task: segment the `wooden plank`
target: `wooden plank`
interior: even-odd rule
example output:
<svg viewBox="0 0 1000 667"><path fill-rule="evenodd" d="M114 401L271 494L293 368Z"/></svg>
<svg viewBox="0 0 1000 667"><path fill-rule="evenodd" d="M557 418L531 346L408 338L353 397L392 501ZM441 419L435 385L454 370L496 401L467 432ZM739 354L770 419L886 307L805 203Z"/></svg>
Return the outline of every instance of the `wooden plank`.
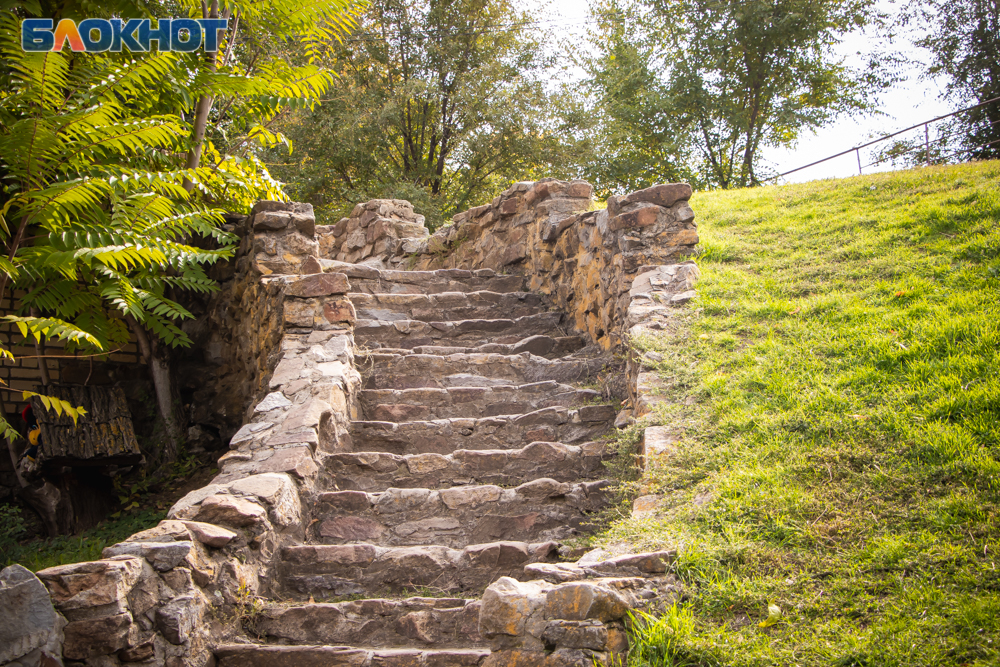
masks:
<svg viewBox="0 0 1000 667"><path fill-rule="evenodd" d="M72 419L66 415L57 416L54 412L45 410L38 396L32 399L34 412L41 428L43 445L43 460L87 460L126 456L137 457L141 456L124 393L120 387L91 387L80 385L51 385L46 393L88 410L80 419L78 425L74 426Z"/></svg>

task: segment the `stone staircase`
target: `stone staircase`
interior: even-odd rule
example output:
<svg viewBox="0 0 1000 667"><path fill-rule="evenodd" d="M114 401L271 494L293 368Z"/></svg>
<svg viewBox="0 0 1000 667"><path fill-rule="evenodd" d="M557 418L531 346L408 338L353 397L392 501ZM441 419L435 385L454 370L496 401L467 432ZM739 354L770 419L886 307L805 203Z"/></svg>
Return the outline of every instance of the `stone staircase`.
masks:
<svg viewBox="0 0 1000 667"><path fill-rule="evenodd" d="M686 184L663 184L607 200L607 210L593 210L589 183L546 179L514 184L489 203L455 215L452 224L430 235L408 202L373 199L333 226L316 226L310 204L264 201L226 225L241 237L230 281L195 327L205 330L203 367L188 383L213 378L200 390L231 444L213 481L176 501L162 522L103 549L103 558L31 572L17 565L0 571L0 606L9 611L3 631L17 641L0 641L0 663L170 667L341 666L609 667L625 663L630 612L663 613L683 597L683 589L672 572L674 549L637 553L627 541L579 554L564 542L591 529L593 515L609 502L602 444L615 416L594 382L613 354L626 362L602 378L631 403L622 421L647 415L664 396L658 375L624 345L626 338L671 329L676 308L693 298L697 266L680 262L698 241ZM639 465L677 450L675 426L646 427L636 456ZM662 499L651 494L635 499L632 517L655 511Z"/></svg>
<svg viewBox="0 0 1000 667"><path fill-rule="evenodd" d="M252 628L265 643L221 645L214 650L219 667L450 666L483 665L491 652L480 632L480 595L503 575L524 582L539 576L524 566L558 563L561 541L587 533L592 517L607 504L601 439L613 426L615 411L593 386L608 357L566 327L563 315L548 308L541 296L523 291L524 279L487 270L381 271L355 264L337 269L349 275L351 292L347 296L356 311L355 359L362 376L358 420L351 423L348 445L324 458L303 541L283 547L272 583L274 602L267 604Z"/></svg>

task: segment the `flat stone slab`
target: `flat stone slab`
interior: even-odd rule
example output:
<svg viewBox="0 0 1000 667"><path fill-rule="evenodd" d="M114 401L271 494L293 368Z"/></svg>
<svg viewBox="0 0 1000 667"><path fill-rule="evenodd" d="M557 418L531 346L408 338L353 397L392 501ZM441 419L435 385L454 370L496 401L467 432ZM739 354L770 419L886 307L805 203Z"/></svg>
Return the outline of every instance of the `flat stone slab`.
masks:
<svg viewBox="0 0 1000 667"><path fill-rule="evenodd" d="M447 292L435 294L382 294L352 293L347 296L354 304L358 319L389 321L399 320L442 321L492 319L500 314L509 319L546 312L546 307L540 295L527 292L512 292L502 293L486 291L471 292Z"/></svg>
<svg viewBox="0 0 1000 667"><path fill-rule="evenodd" d="M525 277L514 275L497 275L491 270L487 269L474 271L447 269L432 271L405 271L379 270L368 266L337 263L330 269L345 274L350 278L351 290L358 293L423 294L488 291L499 293L521 292L525 285Z"/></svg>
<svg viewBox="0 0 1000 667"><path fill-rule="evenodd" d="M500 385L492 387L466 387L363 390L359 396L365 415L371 420L396 422L447 418L478 417L521 414L549 407L572 407L601 400L601 393L591 389L581 389L551 381L544 381L522 385Z"/></svg>
<svg viewBox="0 0 1000 667"><path fill-rule="evenodd" d="M34 574L19 564L15 564L0 570L0 606L4 610L0 617L0 662L7 663L35 651L43 655L43 664L57 664L51 655L59 655L63 636L62 631L66 621L56 613L48 590ZM478 602L476 625L478 637Z"/></svg>
<svg viewBox="0 0 1000 667"><path fill-rule="evenodd" d="M444 648L482 646L478 629L480 604L479 600L456 598L433 598L415 597L403 599L370 599L333 603L320 603L292 606L274 605L266 607L258 626L262 635L270 639L300 644L352 645L373 648L406 646Z"/></svg>
<svg viewBox="0 0 1000 667"><path fill-rule="evenodd" d="M367 543L340 545L304 545L284 547L278 567L278 576L285 594L295 599L312 595L319 599L352 595L375 596L415 591L427 588L453 594L480 593L500 575L519 579L525 577L524 566L536 562L552 562L557 558L558 542L530 543L515 541L470 545L462 549L435 546L385 547Z"/></svg>
<svg viewBox="0 0 1000 667"><path fill-rule="evenodd" d="M404 455L433 453L448 454L461 449L483 450L490 449L514 449L536 441L579 443L597 440L610 429L614 418L613 411L587 411L585 407L576 410L554 407L519 415L498 416L479 419L446 419L405 422L378 422L358 421L351 424L352 451L379 451Z"/></svg>
<svg viewBox="0 0 1000 667"><path fill-rule="evenodd" d="M508 540L557 541L580 535L590 516L608 504L604 490L609 484L606 480L572 484L542 477L509 490L493 485L460 486L439 490L420 488L394 489L372 494L356 491L321 492L312 513L315 520L308 532L313 543L339 544L362 541L389 546L428 544L461 547L467 544Z"/></svg>
<svg viewBox="0 0 1000 667"><path fill-rule="evenodd" d="M503 486L514 486L530 480L545 477L564 482L595 479L607 473L602 461L611 456L600 442L587 442L580 445L538 441L517 449L475 450L458 450L448 454L427 454L401 455L384 452L339 453L325 457L325 471L339 490L380 491L390 488L439 488L465 484L497 484Z"/></svg>
<svg viewBox="0 0 1000 667"><path fill-rule="evenodd" d="M318 273L317 274L298 277L286 277L285 293L289 296L306 298L348 293L350 288L349 279L342 273Z"/></svg>
<svg viewBox="0 0 1000 667"><path fill-rule="evenodd" d="M561 328L563 316L560 312L544 312L510 319L471 319L452 321L425 321L404 319L390 320L358 319L354 330L355 338L361 344L374 348L375 344L396 348L411 349L417 346L438 344L467 346L490 342L512 344L527 337L537 335L561 336L568 333ZM505 314L495 310L494 315Z"/></svg>
<svg viewBox="0 0 1000 667"><path fill-rule="evenodd" d="M445 344L421 345L408 349L383 346L376 348L378 354L396 354L400 355L417 354L429 354L441 356L456 354L471 354L478 353L508 355L518 355L526 352L548 359L558 359L587 347L582 337L577 335L561 336L532 335L512 343L500 343L494 342L484 343L470 347L460 344Z"/></svg>
<svg viewBox="0 0 1000 667"><path fill-rule="evenodd" d="M552 381L563 384L581 382L594 375L606 365L604 358L591 358L551 360L526 352L514 355L497 353L405 354L394 352L386 354L373 353L366 359L371 365L364 379L364 389L448 388L453 387L520 385L543 381Z"/></svg>
<svg viewBox="0 0 1000 667"><path fill-rule="evenodd" d="M489 649L427 649L396 649L368 650L342 646L310 646L234 644L218 646L215 651L218 667L331 667L476 667L483 665L490 653Z"/></svg>

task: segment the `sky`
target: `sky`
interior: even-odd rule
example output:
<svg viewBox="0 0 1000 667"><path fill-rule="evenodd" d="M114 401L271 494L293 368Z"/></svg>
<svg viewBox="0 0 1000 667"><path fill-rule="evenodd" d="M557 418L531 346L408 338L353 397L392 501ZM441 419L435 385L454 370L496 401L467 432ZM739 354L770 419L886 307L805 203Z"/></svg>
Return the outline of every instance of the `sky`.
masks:
<svg viewBox="0 0 1000 667"><path fill-rule="evenodd" d="M867 142L873 138L894 132L955 110L954 106L940 99L941 88L938 82L921 79L919 64L905 72L905 79L881 95L877 114L861 117L843 117L818 131L805 133L793 148L765 150L762 154L768 165L780 174ZM579 35L586 26L588 18L588 0L522 0L524 7L539 11L544 21L543 26L553 29L559 37ZM794 182L851 176L858 173L857 156L851 153L841 157L787 176L780 182ZM850 34L838 48L838 53L847 59L848 64L861 64L858 54L870 51L869 37L863 34ZM896 49L919 62L927 62L928 54L911 43L910 38L904 38L893 44ZM890 0L880 0L878 5L881 10L894 13L896 5ZM865 168L864 173L893 169L892 164L886 163L879 166ZM861 157L863 167L873 161L863 149ZM923 132L918 129L899 138L911 138Z"/></svg>

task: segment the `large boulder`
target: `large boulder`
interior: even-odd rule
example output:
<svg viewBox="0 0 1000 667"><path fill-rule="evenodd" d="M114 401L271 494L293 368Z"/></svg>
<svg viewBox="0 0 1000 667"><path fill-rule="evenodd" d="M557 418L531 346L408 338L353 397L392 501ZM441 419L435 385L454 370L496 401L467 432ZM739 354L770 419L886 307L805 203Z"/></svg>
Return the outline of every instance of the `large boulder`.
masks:
<svg viewBox="0 0 1000 667"><path fill-rule="evenodd" d="M118 556L112 558L90 562L75 563L48 568L38 572L38 577L45 583L53 600L59 611L70 614L77 610L108 605L124 605L125 598L142 575L142 559L132 556ZM124 611L123 607L115 610L115 614Z"/></svg>
<svg viewBox="0 0 1000 667"><path fill-rule="evenodd" d="M510 577L501 577L487 588L483 595L480 613L480 634L496 648L505 648L512 645L535 650L542 650L544 645L540 637L546 625L544 616L547 600L547 592L553 587L545 581L520 582Z"/></svg>
<svg viewBox="0 0 1000 667"><path fill-rule="evenodd" d="M61 648L65 619L55 611L47 589L37 577L23 566L15 564L0 571L0 660L0 664L17 660L18 664L29 665L35 664L62 665Z"/></svg>
<svg viewBox="0 0 1000 667"><path fill-rule="evenodd" d="M37 575L45 584L57 609L70 620L64 630L63 656L68 659L83 660L110 654L133 645L138 638L138 628L133 622L128 597L144 574L144 559L133 555L120 555L96 561L68 564L42 570ZM135 543L149 547L152 543Z"/></svg>

